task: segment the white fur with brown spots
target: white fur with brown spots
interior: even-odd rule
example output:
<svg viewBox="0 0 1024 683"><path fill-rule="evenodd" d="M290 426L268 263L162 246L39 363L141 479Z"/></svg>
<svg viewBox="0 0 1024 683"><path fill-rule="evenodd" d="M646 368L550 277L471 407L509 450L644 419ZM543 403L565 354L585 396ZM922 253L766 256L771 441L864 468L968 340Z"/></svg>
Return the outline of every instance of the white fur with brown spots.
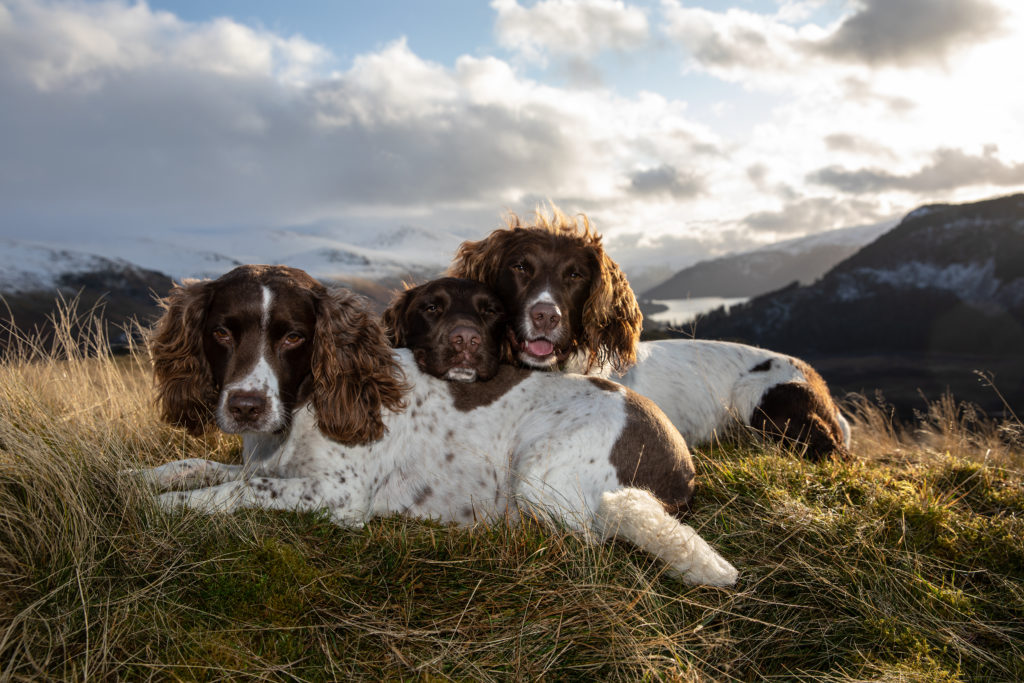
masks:
<svg viewBox="0 0 1024 683"><path fill-rule="evenodd" d="M333 422L316 407L332 405L317 393L330 390L373 396L376 379L362 371L343 371L331 382L314 383L313 395L295 407L284 431L263 431L255 421L245 431L242 466L195 459L174 462L142 472L144 479L165 492L157 499L166 510L183 506L211 513L253 507L289 510L328 509L336 523L359 526L374 516L398 513L462 523L514 519L520 510L546 512L593 539L622 538L668 562L670 572L693 584L732 585L738 576L733 567L672 513L686 505L693 493L695 473L689 450L666 416L650 401L618 385L599 378L535 372L504 365L489 382L463 383L441 381L420 371L409 349L358 348L373 356L379 374L404 379L403 407L379 405L364 418L382 422L382 434L342 442L326 434L321 424ZM383 337L377 320L369 316L347 316L373 330L360 338ZM175 323L202 315L173 317ZM335 336L349 331L329 326ZM342 354L355 347L338 347L335 353Z"/></svg>

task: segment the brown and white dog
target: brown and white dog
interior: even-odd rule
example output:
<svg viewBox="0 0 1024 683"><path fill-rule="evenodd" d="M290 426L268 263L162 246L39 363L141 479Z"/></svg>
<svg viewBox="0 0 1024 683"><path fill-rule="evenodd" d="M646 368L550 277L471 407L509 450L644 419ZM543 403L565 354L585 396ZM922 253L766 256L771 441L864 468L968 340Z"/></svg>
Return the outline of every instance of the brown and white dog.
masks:
<svg viewBox="0 0 1024 683"><path fill-rule="evenodd" d="M737 571L673 514L692 497L695 472L686 444L655 404L605 379L532 372L502 364L488 382L448 382L423 372L411 351L389 347L380 322L350 292L330 292L301 271L283 267L243 266L216 280L186 284L172 290L150 344L162 417L198 432L214 421L224 431L243 434L243 465L236 466L195 459L173 462L142 472L143 479L166 491L158 499L164 508L184 506L209 512L248 507L295 510L327 508L336 523L359 526L373 516L400 513L463 523L514 518L519 509L545 511L592 539L622 537L667 562L670 572L693 584L732 585ZM433 320L443 329L488 328L489 311L500 306L481 284L471 282L470 295L448 288L448 301L473 303L444 307L459 319L453 327L443 313ZM452 367L486 374L490 367L482 354L452 354L430 370L444 377ZM406 307L399 333L408 339L411 309Z"/></svg>
<svg viewBox="0 0 1024 683"><path fill-rule="evenodd" d="M705 443L735 425L746 425L759 434L806 446L806 455L814 460L832 454L846 457L850 428L832 400L824 380L809 365L793 357L747 345L712 341L684 340L639 342L642 314L625 276L603 249L600 238L584 215L574 220L553 207L550 217L538 210L534 223L527 225L511 213L504 229L496 230L483 240L463 242L448 272L449 276L474 279L493 287L508 313L513 361L528 367L608 376L625 372L616 380L655 401L670 418L689 444Z"/></svg>
<svg viewBox="0 0 1024 683"><path fill-rule="evenodd" d="M453 278L442 278L406 290L395 297L383 314L383 322L390 342L395 348L409 348L420 370L437 378L463 382L486 381L494 377L499 368L506 329L504 308L491 290L477 281Z"/></svg>

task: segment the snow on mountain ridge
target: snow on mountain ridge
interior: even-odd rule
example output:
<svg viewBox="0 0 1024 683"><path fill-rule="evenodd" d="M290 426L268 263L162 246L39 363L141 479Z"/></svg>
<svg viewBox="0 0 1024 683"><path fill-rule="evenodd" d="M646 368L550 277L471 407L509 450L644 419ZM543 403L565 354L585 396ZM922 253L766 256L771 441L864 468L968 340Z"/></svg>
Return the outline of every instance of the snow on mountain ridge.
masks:
<svg viewBox="0 0 1024 683"><path fill-rule="evenodd" d="M843 301L850 301L863 297L873 284L882 284L900 288L923 289L930 288L954 292L962 301L983 302L993 300L1001 283L995 276L995 264L992 258L982 263L955 263L942 266L936 264L917 261L906 262L895 268L859 268L853 271L841 274L836 296Z"/></svg>
<svg viewBox="0 0 1024 683"><path fill-rule="evenodd" d="M371 280L440 273L448 264L462 238L450 233L405 226L393 230L351 235L353 240L338 239L331 231L299 228L176 234L160 238L75 236L60 244L8 239L0 240L0 291L13 292L54 289L61 275L114 268L138 267L163 273L175 280L218 277L241 263L283 264L304 269L315 277L328 280L358 277Z"/></svg>
<svg viewBox="0 0 1024 683"><path fill-rule="evenodd" d="M134 265L122 259L104 257L96 254L65 249L56 249L46 245L0 238L0 291L11 293L19 293L56 288L61 275L112 269L133 269Z"/></svg>

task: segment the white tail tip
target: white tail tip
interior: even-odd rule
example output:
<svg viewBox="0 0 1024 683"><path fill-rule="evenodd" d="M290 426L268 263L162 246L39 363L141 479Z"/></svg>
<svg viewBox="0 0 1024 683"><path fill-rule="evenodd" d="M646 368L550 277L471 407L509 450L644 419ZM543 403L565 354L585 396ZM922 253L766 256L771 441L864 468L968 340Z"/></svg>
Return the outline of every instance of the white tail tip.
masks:
<svg viewBox="0 0 1024 683"><path fill-rule="evenodd" d="M649 491L633 488L626 488L603 493L597 516L600 531L605 538L619 537L628 540L644 550L659 557L669 565L671 574L679 577L688 583L696 585L731 586L735 584L738 576L737 570L700 537L694 529L680 522L666 511L661 503Z"/></svg>

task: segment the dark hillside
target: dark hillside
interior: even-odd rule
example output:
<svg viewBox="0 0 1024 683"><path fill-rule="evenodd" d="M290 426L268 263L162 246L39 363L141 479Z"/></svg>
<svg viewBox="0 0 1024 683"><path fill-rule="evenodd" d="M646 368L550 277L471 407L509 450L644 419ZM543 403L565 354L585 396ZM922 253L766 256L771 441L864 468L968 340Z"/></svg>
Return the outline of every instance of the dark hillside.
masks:
<svg viewBox="0 0 1024 683"><path fill-rule="evenodd" d="M127 342L125 330L130 328L134 319L145 325L153 322L160 313L155 297L166 295L172 284L171 278L161 273L133 266L125 266L85 272L65 273L59 277L53 289L2 294L3 306L0 310L0 351L8 346L12 334L24 334L36 331L42 339L49 339L53 334L52 318L61 298L66 301L77 300L77 311L84 313L102 309L108 338L115 349L123 348ZM83 318L83 325L91 318L87 313Z"/></svg>
<svg viewBox="0 0 1024 683"><path fill-rule="evenodd" d="M1015 195L971 204L927 206L912 212L896 227L833 268L820 281L808 286L792 285L733 307L728 313L719 310L701 317L691 330L697 337L740 341L806 357L827 358L900 355L900 365L919 363L924 367L933 365L936 358L957 356L971 359L963 372L995 366L1024 366L1024 195ZM999 385L1017 401L1024 402L1024 389L1016 379L1011 386ZM884 373L878 386L885 389Z"/></svg>

